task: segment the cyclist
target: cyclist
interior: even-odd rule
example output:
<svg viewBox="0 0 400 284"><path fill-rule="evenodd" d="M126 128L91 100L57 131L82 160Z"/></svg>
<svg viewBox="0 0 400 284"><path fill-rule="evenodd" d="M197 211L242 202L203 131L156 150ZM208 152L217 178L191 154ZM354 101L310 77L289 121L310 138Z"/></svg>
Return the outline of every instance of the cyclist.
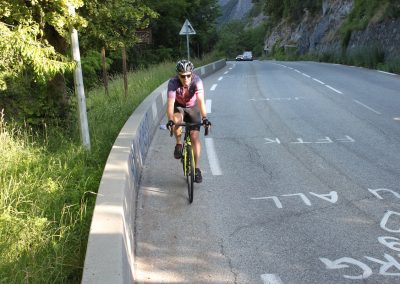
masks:
<svg viewBox="0 0 400 284"><path fill-rule="evenodd" d="M180 159L182 154L182 142L181 138L182 132L181 128L173 127L177 123L182 123L182 121L190 123L202 123L206 127L212 126L207 117L206 109L204 99L204 92L203 83L200 77L193 72L194 68L193 64L187 60L181 60L177 62L176 69L177 75L169 80L168 87L167 117L169 121L166 126L169 130L172 127L175 135L176 141L174 152L174 156L176 159ZM191 133L191 138L196 168L195 171L195 182L200 183L202 182L202 175L199 166L201 148L199 134L200 126L196 126Z"/></svg>

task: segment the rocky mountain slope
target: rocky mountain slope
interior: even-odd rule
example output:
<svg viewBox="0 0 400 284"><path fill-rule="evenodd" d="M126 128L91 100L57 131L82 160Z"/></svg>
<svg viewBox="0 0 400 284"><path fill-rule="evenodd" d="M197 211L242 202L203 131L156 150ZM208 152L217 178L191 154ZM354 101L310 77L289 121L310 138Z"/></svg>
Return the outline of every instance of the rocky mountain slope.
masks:
<svg viewBox="0 0 400 284"><path fill-rule="evenodd" d="M391 58L400 57L400 19L394 20L390 20L374 23L370 23L366 29L361 31L353 31L349 37L347 45L343 46L343 38L339 34L339 29L353 8L354 0L324 0L321 13L312 16L306 10L300 23L296 24L291 24L286 21L281 21L278 25L273 28L271 33L265 38L265 51L270 51L275 44L281 47L295 47L300 54L304 54L309 52L338 54L344 52L350 52L364 48L376 47L383 51L386 58Z"/></svg>
<svg viewBox="0 0 400 284"><path fill-rule="evenodd" d="M222 15L218 20L218 24L220 25L227 22L244 18L249 11L252 7L253 5L251 0L218 0L219 4L221 8Z"/></svg>

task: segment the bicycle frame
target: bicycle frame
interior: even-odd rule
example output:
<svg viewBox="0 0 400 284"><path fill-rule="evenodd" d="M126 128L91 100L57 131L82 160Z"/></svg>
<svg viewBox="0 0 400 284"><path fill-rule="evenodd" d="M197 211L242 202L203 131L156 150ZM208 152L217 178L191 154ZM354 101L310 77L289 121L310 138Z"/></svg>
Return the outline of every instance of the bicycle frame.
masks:
<svg viewBox="0 0 400 284"><path fill-rule="evenodd" d="M195 161L190 134L193 127L203 125L200 123L179 123L174 125L176 127L184 127L184 137L183 142L181 162L182 162L184 175L186 178L188 188L189 202L192 203L193 201L193 187L195 176L195 170L196 166ZM170 131L170 135L173 136L173 130L171 127ZM208 128L205 128L205 135L209 134L208 133Z"/></svg>
<svg viewBox="0 0 400 284"><path fill-rule="evenodd" d="M193 168L195 168L195 163L194 154L191 141L190 134L190 126L186 126L185 129L185 133L183 143L182 156L181 160L183 164L184 176L188 176L189 173L188 172L189 169L188 164L188 149L190 149L192 158Z"/></svg>

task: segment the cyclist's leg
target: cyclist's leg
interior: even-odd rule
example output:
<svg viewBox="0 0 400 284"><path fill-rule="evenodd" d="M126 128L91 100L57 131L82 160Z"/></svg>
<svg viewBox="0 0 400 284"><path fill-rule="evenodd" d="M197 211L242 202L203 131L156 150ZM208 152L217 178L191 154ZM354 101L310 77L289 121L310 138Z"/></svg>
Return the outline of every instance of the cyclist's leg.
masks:
<svg viewBox="0 0 400 284"><path fill-rule="evenodd" d="M200 142L199 133L200 127L198 126L199 127L194 127L191 132L191 136L192 146L193 149L196 168L199 168L200 162L201 146ZM200 112L197 106L193 108L189 108L185 109L185 121L192 123L201 123Z"/></svg>
<svg viewBox="0 0 400 284"><path fill-rule="evenodd" d="M182 155L182 138L181 140L182 132L182 127L175 127L174 129L174 133L176 140L176 144L174 150L174 155L175 159L180 159ZM183 119L183 111L181 107L175 103L174 110L174 122L177 123L181 123Z"/></svg>
<svg viewBox="0 0 400 284"><path fill-rule="evenodd" d="M177 123L182 123L184 115L184 108L183 108L176 103L175 102L174 109L174 122ZM182 127L175 127L174 130L174 132L176 140L176 144L182 144L181 136L182 134Z"/></svg>

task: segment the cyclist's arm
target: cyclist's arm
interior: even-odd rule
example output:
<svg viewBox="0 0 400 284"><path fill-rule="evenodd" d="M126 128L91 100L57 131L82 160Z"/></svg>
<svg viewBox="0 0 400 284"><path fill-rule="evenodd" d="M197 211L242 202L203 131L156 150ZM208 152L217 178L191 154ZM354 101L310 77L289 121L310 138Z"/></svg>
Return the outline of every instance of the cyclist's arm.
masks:
<svg viewBox="0 0 400 284"><path fill-rule="evenodd" d="M197 102L201 116L201 118L206 118L207 116L206 108L204 100L204 96L200 97L198 97Z"/></svg>
<svg viewBox="0 0 400 284"><path fill-rule="evenodd" d="M169 97L167 101L167 116L168 120L174 120L174 110L175 98L171 98Z"/></svg>
<svg viewBox="0 0 400 284"><path fill-rule="evenodd" d="M174 120L174 107L176 96L176 89L175 80L173 79L171 79L168 84L167 95L167 116L168 120Z"/></svg>
<svg viewBox="0 0 400 284"><path fill-rule="evenodd" d="M197 82L197 104L202 118L206 118L207 116L206 108L204 98L204 90L202 81L200 80L201 81Z"/></svg>

